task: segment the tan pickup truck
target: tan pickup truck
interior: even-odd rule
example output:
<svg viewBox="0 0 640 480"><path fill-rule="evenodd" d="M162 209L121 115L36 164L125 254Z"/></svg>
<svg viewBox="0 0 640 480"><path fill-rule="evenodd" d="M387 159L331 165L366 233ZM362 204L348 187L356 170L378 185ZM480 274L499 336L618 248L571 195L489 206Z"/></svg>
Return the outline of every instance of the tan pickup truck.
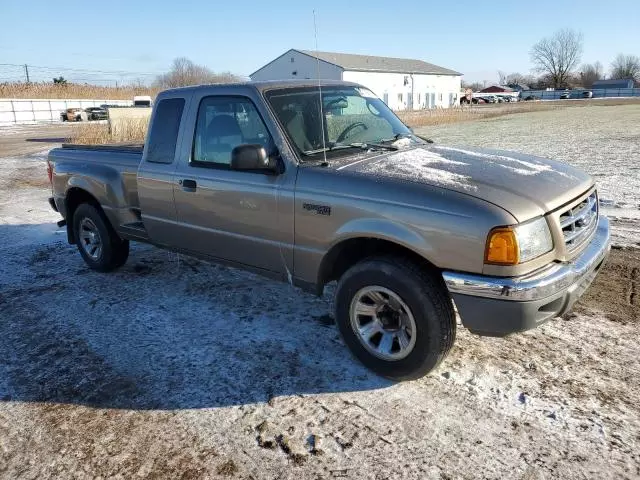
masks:
<svg viewBox="0 0 640 480"><path fill-rule="evenodd" d="M417 378L434 369L448 353L455 339L457 312L465 328L482 335L504 335L529 329L566 312L590 284L609 251L609 220L599 215L597 191L592 179L580 170L558 162L515 153L438 146L413 134L375 95L362 86L344 82L323 82L320 88L312 82L268 82L181 88L161 92L155 103L145 146L65 146L51 151L48 162L53 194L50 202L67 223L69 243L75 243L88 266L105 273L126 263L130 241L142 242L247 269L321 294L328 283L335 281L335 318L344 341L356 357L378 374L398 380Z"/></svg>

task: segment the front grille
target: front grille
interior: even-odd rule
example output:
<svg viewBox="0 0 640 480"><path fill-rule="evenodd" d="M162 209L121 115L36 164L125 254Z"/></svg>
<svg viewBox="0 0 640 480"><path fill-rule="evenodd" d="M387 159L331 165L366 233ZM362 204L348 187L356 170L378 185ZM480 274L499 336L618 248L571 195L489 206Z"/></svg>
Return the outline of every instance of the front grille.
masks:
<svg viewBox="0 0 640 480"><path fill-rule="evenodd" d="M559 219L566 247L567 253L571 253L577 249L585 240L589 238L597 226L598 208L597 193L594 191L573 207L561 213Z"/></svg>

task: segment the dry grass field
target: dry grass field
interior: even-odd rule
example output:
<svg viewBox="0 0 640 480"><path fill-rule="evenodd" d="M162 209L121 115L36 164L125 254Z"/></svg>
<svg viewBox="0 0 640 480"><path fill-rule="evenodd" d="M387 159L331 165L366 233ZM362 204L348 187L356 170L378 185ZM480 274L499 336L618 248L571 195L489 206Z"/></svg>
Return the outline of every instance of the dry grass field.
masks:
<svg viewBox="0 0 640 480"><path fill-rule="evenodd" d="M539 101L481 105L461 106L445 109L435 109L412 111L401 111L396 113L403 122L412 128L443 125L501 117L514 114L538 112L569 108L581 108L595 106L614 106L636 104L640 104L640 98L614 98L610 99L571 100L559 101Z"/></svg>
<svg viewBox="0 0 640 480"><path fill-rule="evenodd" d="M5 98L15 98L36 99L40 98L51 99L86 99L117 100L130 99L137 95L150 95L154 98L160 89L152 87L136 87L128 86L115 88L83 84L71 84L64 85L49 83L0 83L0 99Z"/></svg>
<svg viewBox="0 0 640 480"><path fill-rule="evenodd" d="M110 125L103 123L88 123L79 125L73 131L68 140L70 143L92 145L98 145L116 143L144 143L148 125L148 119L127 119L129 120L119 120L117 129L110 129Z"/></svg>

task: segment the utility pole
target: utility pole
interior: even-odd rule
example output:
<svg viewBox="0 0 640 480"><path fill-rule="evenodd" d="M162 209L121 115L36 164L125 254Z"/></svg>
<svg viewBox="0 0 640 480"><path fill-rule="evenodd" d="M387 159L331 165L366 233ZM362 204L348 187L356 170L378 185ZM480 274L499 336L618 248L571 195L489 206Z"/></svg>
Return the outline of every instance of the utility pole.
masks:
<svg viewBox="0 0 640 480"><path fill-rule="evenodd" d="M26 78L26 82L29 83L30 83L29 73L28 69L28 65L26 63L24 66Z"/></svg>
<svg viewBox="0 0 640 480"><path fill-rule="evenodd" d="M411 109L414 110L415 110L414 105L414 78L413 74L410 74L411 82Z"/></svg>

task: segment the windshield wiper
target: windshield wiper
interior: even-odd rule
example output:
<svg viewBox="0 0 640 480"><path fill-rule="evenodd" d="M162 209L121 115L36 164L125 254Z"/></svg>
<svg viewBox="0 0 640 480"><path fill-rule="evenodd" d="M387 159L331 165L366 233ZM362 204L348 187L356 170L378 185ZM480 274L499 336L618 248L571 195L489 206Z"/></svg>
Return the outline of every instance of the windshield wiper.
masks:
<svg viewBox="0 0 640 480"><path fill-rule="evenodd" d="M333 151L341 149L350 148L360 148L359 146L351 145L335 144L337 145L332 145L325 148L321 148L313 150L308 150L303 152L304 155L314 155L320 153Z"/></svg>
<svg viewBox="0 0 640 480"><path fill-rule="evenodd" d="M399 149L392 145L380 143L366 142L359 142L357 143L353 143L349 146L358 147L364 150L371 149L381 149L395 151Z"/></svg>
<svg viewBox="0 0 640 480"><path fill-rule="evenodd" d="M358 149L362 150L377 149L381 149L395 151L399 149L392 145L379 143L361 142L355 142L357 143L345 144L334 144L327 147L313 150L304 151L303 153L306 155L313 155L318 153L335 151L345 149Z"/></svg>
<svg viewBox="0 0 640 480"><path fill-rule="evenodd" d="M433 144L434 142L435 141L430 138L429 138L419 135L414 135L418 138L426 142L426 143Z"/></svg>
<svg viewBox="0 0 640 480"><path fill-rule="evenodd" d="M403 138L411 138L409 139L418 138L427 143L434 143L434 141L430 139L420 135L417 135L413 133L399 133L394 135L394 137L389 139L381 140L381 142L394 142L399 140Z"/></svg>
<svg viewBox="0 0 640 480"><path fill-rule="evenodd" d="M384 139L380 140L380 143L390 144L397 141L402 138L412 138L414 134L406 133L397 133L399 134L395 134L392 138Z"/></svg>

